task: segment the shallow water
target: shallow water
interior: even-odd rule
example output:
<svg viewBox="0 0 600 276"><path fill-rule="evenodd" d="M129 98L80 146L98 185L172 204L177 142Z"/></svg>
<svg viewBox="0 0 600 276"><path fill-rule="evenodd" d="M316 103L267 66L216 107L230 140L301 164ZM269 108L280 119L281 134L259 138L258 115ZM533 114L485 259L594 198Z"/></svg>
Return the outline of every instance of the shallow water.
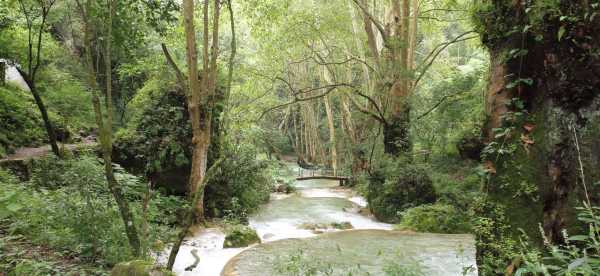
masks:
<svg viewBox="0 0 600 276"><path fill-rule="evenodd" d="M276 269L276 263L297 253L301 250L317 260L328 262L335 267L347 268L360 264L362 270L378 275L388 262L394 261L399 264L418 262L424 268L428 275L459 275L464 266L474 266L474 239L469 235L415 234L391 231L392 225L379 222L373 218L359 213L360 209L366 206L366 201L351 190L339 187L339 181L323 180L308 180L294 182L297 192L291 195L279 194L271 194L271 201L249 218L249 225L256 230L263 243L248 248L222 249L225 236L219 229L203 229L185 241L176 259L174 270L178 275L218 276L227 264L228 275L281 275ZM349 222L355 230L339 230L331 228L314 230L303 229L303 224L325 224ZM200 258L200 264L192 271L184 271L195 259L190 252L197 249L197 254ZM158 259L165 260L165 255ZM293 170L295 165L289 165Z"/></svg>
<svg viewBox="0 0 600 276"><path fill-rule="evenodd" d="M305 239L288 239L264 244L248 249L230 261L225 269L225 275L246 275L250 276L279 275L288 268L284 265L291 262L290 256L298 256L314 268L320 268L330 267L334 275L346 275L351 272L355 275L385 275L385 269L393 269L394 265L411 268L419 271L424 275L461 275L464 268L471 267L475 265L472 257L475 253L474 241L471 235L447 235L420 233L408 233L397 231L373 230L353 230L323 234L316 237ZM475 270L466 275L476 275Z"/></svg>

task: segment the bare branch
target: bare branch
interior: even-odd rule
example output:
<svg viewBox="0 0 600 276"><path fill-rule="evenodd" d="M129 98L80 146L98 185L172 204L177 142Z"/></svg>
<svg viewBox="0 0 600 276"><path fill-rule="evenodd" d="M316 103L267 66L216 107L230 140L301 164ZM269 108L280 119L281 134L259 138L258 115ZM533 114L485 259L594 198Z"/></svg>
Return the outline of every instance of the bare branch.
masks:
<svg viewBox="0 0 600 276"><path fill-rule="evenodd" d="M361 0L352 0L362 11L367 18L374 24L381 34L384 41L385 42L387 42L388 38L388 36L382 23L377 20L368 10L368 9Z"/></svg>
<svg viewBox="0 0 600 276"><path fill-rule="evenodd" d="M177 78L180 84L185 91L185 94L188 95L186 80L187 78L174 61L165 43L161 43L161 46L165 57L167 62L172 68L175 72Z"/></svg>
<svg viewBox="0 0 600 276"><path fill-rule="evenodd" d="M458 36L452 40L447 42L442 43L436 46L428 55L424 60L424 63L415 71L419 71L419 75L413 84L413 87L416 87L419 82L423 77L428 70L439 55L444 50L449 46L455 43L472 39L479 37L477 36L473 36L462 38L467 35L476 32L474 31L468 31Z"/></svg>

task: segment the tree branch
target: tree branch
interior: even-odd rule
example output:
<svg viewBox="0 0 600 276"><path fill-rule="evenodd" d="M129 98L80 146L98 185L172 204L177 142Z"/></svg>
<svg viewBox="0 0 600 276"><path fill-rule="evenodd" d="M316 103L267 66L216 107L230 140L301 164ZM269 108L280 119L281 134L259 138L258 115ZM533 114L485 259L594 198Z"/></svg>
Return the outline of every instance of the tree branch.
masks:
<svg viewBox="0 0 600 276"><path fill-rule="evenodd" d="M419 71L419 75L413 84L413 87L416 87L427 71L431 66L439 54L449 46L455 43L472 39L476 38L479 36L474 36L463 38L465 36L472 33L475 33L475 31L468 31L458 36L452 40L447 42L442 43L438 45L429 53L425 59L423 59L424 63L422 63L416 71Z"/></svg>
<svg viewBox="0 0 600 276"><path fill-rule="evenodd" d="M180 84L185 91L185 94L188 95L187 87L186 82L187 77L185 75L179 68L173 59L165 43L161 43L161 47L167 62L172 68L175 72L177 78L180 83Z"/></svg>
<svg viewBox="0 0 600 276"><path fill-rule="evenodd" d="M358 0L352 0L361 10L368 19L374 24L381 34L384 41L385 42L387 42L388 38L387 33L382 23L377 20L368 10L368 9L364 4L364 3Z"/></svg>

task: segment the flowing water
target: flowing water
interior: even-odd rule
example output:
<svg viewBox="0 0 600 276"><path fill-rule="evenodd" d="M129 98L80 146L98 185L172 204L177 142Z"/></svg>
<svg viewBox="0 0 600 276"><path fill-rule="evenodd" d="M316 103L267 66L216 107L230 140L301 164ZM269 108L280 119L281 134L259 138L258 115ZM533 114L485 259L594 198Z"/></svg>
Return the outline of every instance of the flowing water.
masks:
<svg viewBox="0 0 600 276"><path fill-rule="evenodd" d="M174 270L179 275L200 275L205 276L230 275L255 276L281 275L281 264L294 257L309 258L305 261L330 266L337 271L353 271L355 275L364 275L356 272L372 273L369 275L382 275L389 265L406 266L414 266L427 275L461 275L464 267L475 267L475 249L473 237L469 235L446 235L392 231L392 225L379 222L369 216L362 214L361 209L366 206L366 201L348 189L338 187L339 181L323 180L305 180L294 183L298 191L291 195L273 194L270 201L249 218L249 225L257 231L263 243L247 248L223 249L224 233L218 229L203 229L185 241L176 259ZM330 227L332 223L351 225L354 230L340 230ZM196 250L196 254L200 259L198 266L191 271L184 270L196 261L192 254L192 250ZM476 275L476 271L472 270L468 275Z"/></svg>

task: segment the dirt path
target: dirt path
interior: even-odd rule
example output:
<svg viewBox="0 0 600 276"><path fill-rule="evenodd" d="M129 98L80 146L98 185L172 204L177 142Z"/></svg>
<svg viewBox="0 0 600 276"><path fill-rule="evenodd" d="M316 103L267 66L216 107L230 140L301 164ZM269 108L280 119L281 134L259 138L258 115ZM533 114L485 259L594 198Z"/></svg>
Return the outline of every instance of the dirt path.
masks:
<svg viewBox="0 0 600 276"><path fill-rule="evenodd" d="M15 151L15 153L10 155L3 159L0 159L0 162L6 161L23 160L44 156L51 153L51 148L49 145L45 145L45 146L33 148L21 148ZM86 147L93 146L97 144L94 140L86 140L82 142L75 144L60 144L59 147L61 148L65 148L71 151L81 148Z"/></svg>

